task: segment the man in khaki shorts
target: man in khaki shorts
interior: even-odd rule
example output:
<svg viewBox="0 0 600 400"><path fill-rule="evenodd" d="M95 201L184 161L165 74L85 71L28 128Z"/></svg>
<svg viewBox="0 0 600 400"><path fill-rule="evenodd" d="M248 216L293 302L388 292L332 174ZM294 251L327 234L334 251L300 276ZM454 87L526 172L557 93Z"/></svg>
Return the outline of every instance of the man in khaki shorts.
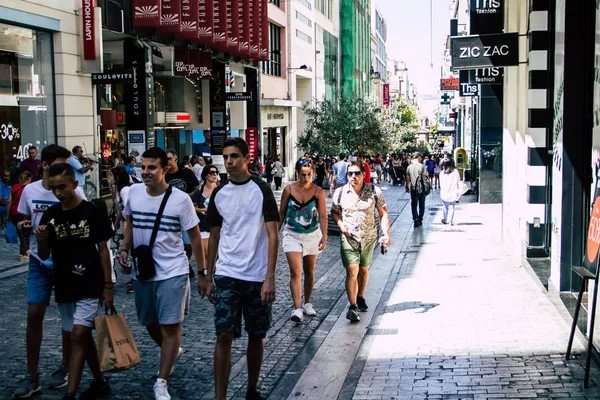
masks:
<svg viewBox="0 0 600 400"><path fill-rule="evenodd" d="M368 279L368 268L371 262L377 242L378 230L374 215L376 209L380 217L383 234L380 241L386 248L390 246L391 242L389 235L390 229L390 222L383 193L380 188L364 182L365 172L365 165L358 161L348 163L348 184L335 190L331 212L333 221L337 224L341 232L341 253L343 264L347 271L346 282L346 291L350 305L345 318L353 322L360 320L358 312L366 312L368 307L364 298L364 294Z"/></svg>

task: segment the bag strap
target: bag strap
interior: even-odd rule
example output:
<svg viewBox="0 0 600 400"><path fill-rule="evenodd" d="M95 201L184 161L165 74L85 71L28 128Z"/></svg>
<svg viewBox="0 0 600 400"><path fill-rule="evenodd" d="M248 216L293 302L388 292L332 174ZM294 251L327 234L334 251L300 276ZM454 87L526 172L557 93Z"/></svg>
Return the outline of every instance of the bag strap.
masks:
<svg viewBox="0 0 600 400"><path fill-rule="evenodd" d="M153 228L151 237L149 247L152 248L155 242L160 224L166 204L172 192L172 186L169 185L166 191L162 201L159 208L155 223Z"/></svg>

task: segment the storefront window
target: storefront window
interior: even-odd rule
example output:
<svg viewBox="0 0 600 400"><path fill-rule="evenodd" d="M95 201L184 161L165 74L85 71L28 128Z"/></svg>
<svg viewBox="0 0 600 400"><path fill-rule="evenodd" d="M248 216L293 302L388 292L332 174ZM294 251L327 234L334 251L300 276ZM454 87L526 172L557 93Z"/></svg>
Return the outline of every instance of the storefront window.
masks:
<svg viewBox="0 0 600 400"><path fill-rule="evenodd" d="M50 33L23 28L0 23L0 168L5 171L8 167L14 171L17 164L27 157L27 149L31 146L42 148L50 143L54 143L56 135L55 124L54 95L52 53L52 37Z"/></svg>

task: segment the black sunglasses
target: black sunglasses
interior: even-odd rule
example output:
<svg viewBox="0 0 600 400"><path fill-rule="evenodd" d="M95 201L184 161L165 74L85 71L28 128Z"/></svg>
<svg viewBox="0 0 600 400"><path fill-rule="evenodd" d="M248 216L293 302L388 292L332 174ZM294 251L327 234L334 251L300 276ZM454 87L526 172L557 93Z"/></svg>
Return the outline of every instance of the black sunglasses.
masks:
<svg viewBox="0 0 600 400"><path fill-rule="evenodd" d="M360 176L362 173L362 171L350 171L346 174L349 176Z"/></svg>
<svg viewBox="0 0 600 400"><path fill-rule="evenodd" d="M209 171L208 174L211 175L218 175L218 171L212 170L213 171Z"/></svg>

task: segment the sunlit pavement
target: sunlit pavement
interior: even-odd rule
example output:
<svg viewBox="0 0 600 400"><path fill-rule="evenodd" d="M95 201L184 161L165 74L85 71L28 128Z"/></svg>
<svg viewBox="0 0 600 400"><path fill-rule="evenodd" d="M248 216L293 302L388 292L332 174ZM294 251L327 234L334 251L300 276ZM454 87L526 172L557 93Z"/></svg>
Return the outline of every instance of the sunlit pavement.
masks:
<svg viewBox="0 0 600 400"><path fill-rule="evenodd" d="M590 389L583 390L582 341L575 340L575 359L566 363L564 358L570 326L541 288L500 241L500 205L467 204L467 198L458 206L454 227L441 224L441 207L435 194L429 198L424 227L413 229L410 223L410 209L406 208L393 228L394 248L373 263L366 301L381 299L372 317L361 313L361 323L352 326L342 316L329 335L333 340L321 347L295 386L289 398L388 399L428 399L563 398L600 399L600 373L593 363ZM348 337L351 332L362 339L359 345ZM336 329L345 333L338 336Z"/></svg>
<svg viewBox="0 0 600 400"><path fill-rule="evenodd" d="M392 230L393 246L385 257L378 254L373 263L366 297L370 308L359 324L350 324L345 318L344 272L339 255L339 237L329 236L327 250L318 258L313 302L319 315L298 325L289 320L292 305L288 290L289 272L284 254L280 254L277 279L278 297L273 309L273 326L265 343L265 358L259 384L261 392L271 399L299 398L310 399L423 399L560 398L600 399L597 383L600 379L597 366L593 365L590 389L583 391L582 343L576 339L574 351L577 358L566 364L564 359L569 327L545 293L500 241L499 206L479 206L465 198L457 208L456 227L442 226L440 202L435 193L428 197L424 226L415 230L412 226L408 194L401 188L382 185L394 225ZM191 314L184 321L182 344L185 351L168 383L173 399L214 399L213 360L214 341L213 308L193 290ZM11 398L14 388L25 373L26 275L22 274L0 280L0 358L0 399ZM141 353L142 364L130 370L110 375L113 392L111 399L150 399L159 359L159 350L136 321L133 297L124 293L124 283L128 277L120 275L116 293L117 308L125 314ZM53 303L47 313L40 366L43 390L33 398L59 400L64 392L46 389L50 373L56 368L60 358L59 316ZM234 341L229 396L236 399L244 398L247 381L245 351L246 339ZM87 371L82 386L87 387L90 378Z"/></svg>

